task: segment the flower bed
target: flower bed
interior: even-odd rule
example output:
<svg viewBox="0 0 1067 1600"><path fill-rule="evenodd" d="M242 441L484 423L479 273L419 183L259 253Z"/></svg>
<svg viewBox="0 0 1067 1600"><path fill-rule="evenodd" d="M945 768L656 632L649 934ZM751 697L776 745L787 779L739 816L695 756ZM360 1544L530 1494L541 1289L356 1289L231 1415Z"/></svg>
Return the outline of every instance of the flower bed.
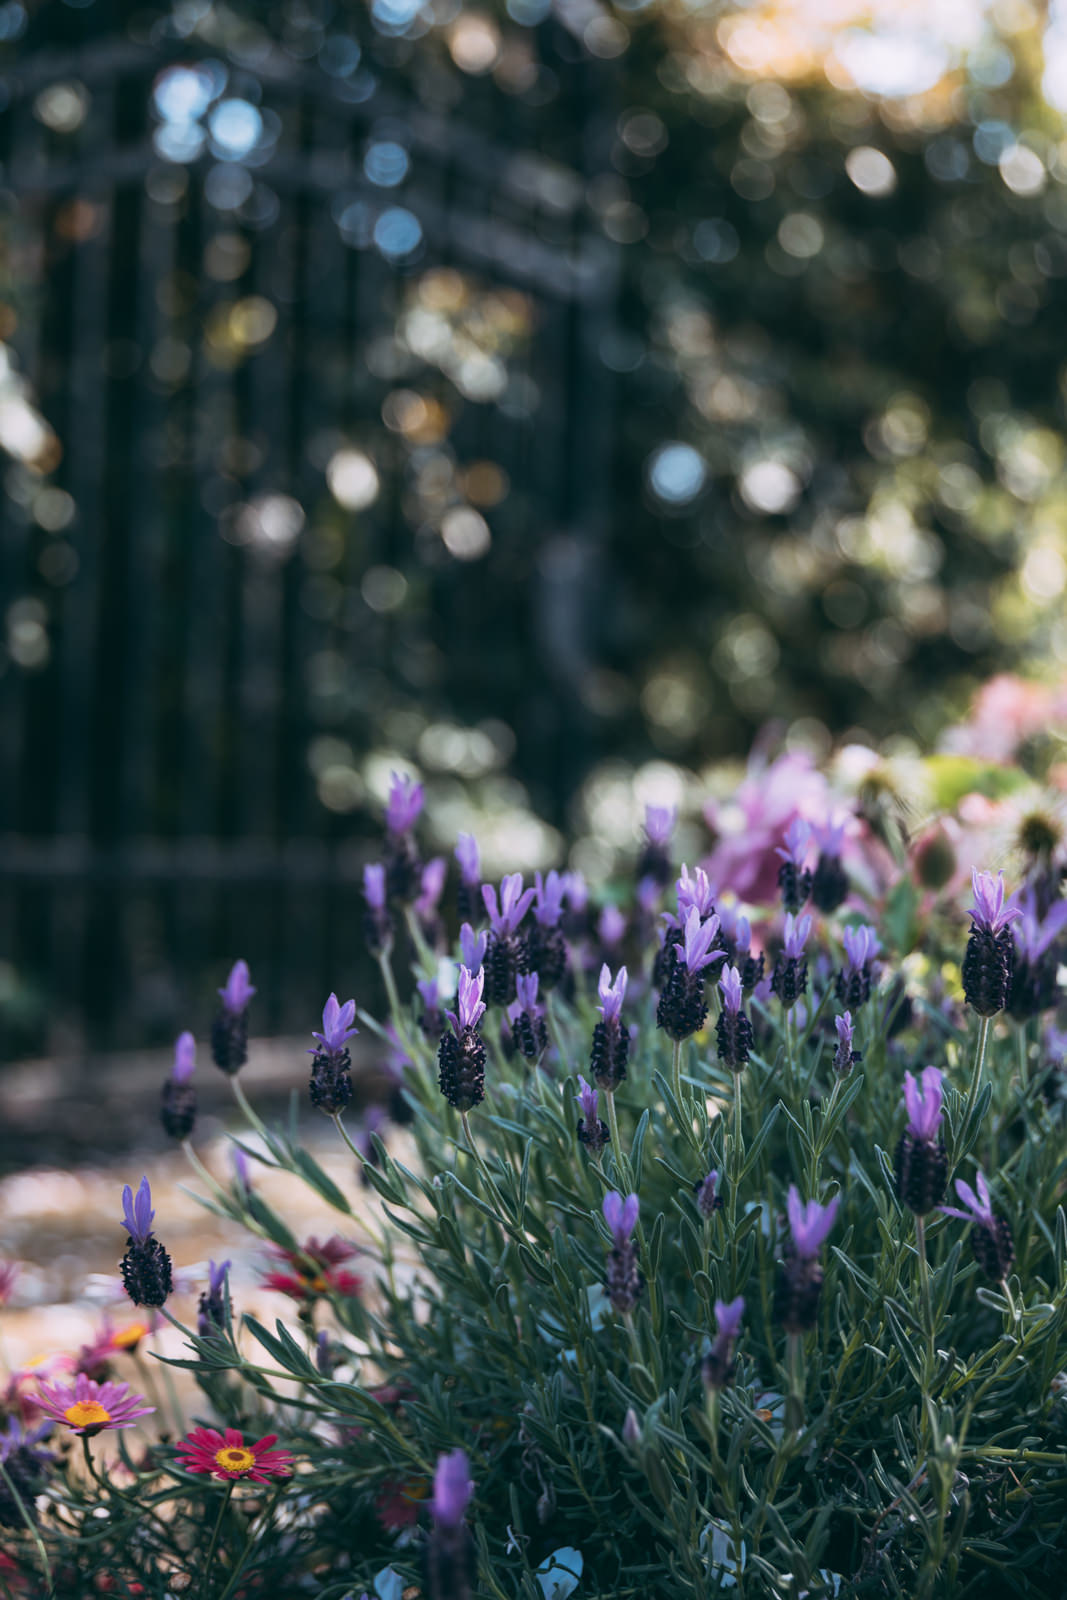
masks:
<svg viewBox="0 0 1067 1600"><path fill-rule="evenodd" d="M222 988L209 1046L248 1122L232 1182L219 1183L196 1156L196 1039L181 1035L161 1117L200 1175L202 1203L262 1241L265 1283L289 1297L293 1315L269 1327L234 1302L225 1262L211 1265L193 1326L172 1314L174 1268L147 1177L115 1208L125 1290L135 1305L181 1329L185 1355L147 1364L153 1395L113 1378L122 1332L76 1358L67 1381L11 1379L0 1446L1 1594L196 1596L532 1597L907 1595L911 1597L1059 1593L1067 1451L1067 1235L1058 972L1067 922L1057 837L1020 825L1014 881L976 871L968 925L957 874L962 822L932 820L910 840L870 771L792 784L790 758L746 780L739 807L759 828L707 839L706 870L673 860L673 815L652 807L628 890L598 905L575 873L483 886L474 840L457 845L460 934L454 946L441 915L443 864L420 861L418 786L398 779L388 810L383 860L368 870L365 935L378 959L391 1014L383 1021L331 994L308 1053L308 1097L353 1153L352 1182L338 1185L300 1143L298 1121L267 1127L241 1085L254 984L240 961ZM256 1188L264 1167L296 1175L322 1202L320 1237L299 1239ZM377 1039L393 1085L387 1105L350 1127L350 1039ZM170 1367L193 1375L204 1402L175 1418ZM408 1126L419 1158L407 1165L390 1153L392 1123Z"/></svg>

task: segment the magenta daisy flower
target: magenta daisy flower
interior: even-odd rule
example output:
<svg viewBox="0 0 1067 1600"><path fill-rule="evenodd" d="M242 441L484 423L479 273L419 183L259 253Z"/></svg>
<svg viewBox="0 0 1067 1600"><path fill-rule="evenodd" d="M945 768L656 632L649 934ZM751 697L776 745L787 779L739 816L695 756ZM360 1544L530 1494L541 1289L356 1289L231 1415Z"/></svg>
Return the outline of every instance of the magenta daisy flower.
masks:
<svg viewBox="0 0 1067 1600"><path fill-rule="evenodd" d="M144 1405L144 1397L131 1392L128 1383L105 1382L99 1383L79 1372L73 1385L41 1383L37 1403L46 1414L79 1434L91 1436L108 1429L118 1429L132 1426L138 1418L153 1413L156 1407Z"/></svg>
<svg viewBox="0 0 1067 1600"><path fill-rule="evenodd" d="M293 1457L288 1451L272 1448L278 1436L269 1434L257 1442L246 1445L240 1431L228 1427L224 1433L203 1426L194 1430L177 1445L177 1461L191 1472L208 1473L222 1480L228 1481L246 1478L258 1482L267 1482L272 1477L286 1477L291 1475Z"/></svg>

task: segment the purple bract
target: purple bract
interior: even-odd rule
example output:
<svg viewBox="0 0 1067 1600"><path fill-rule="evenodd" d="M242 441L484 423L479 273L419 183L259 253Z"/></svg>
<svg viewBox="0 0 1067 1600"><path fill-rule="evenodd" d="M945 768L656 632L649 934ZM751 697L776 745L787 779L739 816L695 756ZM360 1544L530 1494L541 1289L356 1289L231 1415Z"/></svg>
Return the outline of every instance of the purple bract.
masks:
<svg viewBox="0 0 1067 1600"><path fill-rule="evenodd" d="M790 914L785 917L784 926L784 952L787 959L799 960L803 957L805 944L812 928L812 919L809 914L797 918Z"/></svg>
<svg viewBox="0 0 1067 1600"><path fill-rule="evenodd" d="M972 869L972 880L975 904L968 909L975 927L994 937L1011 922L1022 916L1022 912L1017 906L1005 905L1005 893L1002 870L994 878L993 874Z"/></svg>
<svg viewBox="0 0 1067 1600"><path fill-rule="evenodd" d="M444 1527L454 1529L460 1527L474 1490L468 1458L462 1448L439 1456L435 1472L431 1511L436 1521Z"/></svg>
<svg viewBox="0 0 1067 1600"><path fill-rule="evenodd" d="M476 887L480 882L480 853L476 838L471 834L462 833L458 837L454 852L460 871L463 882Z"/></svg>
<svg viewBox="0 0 1067 1600"><path fill-rule="evenodd" d="M954 1208L943 1206L939 1208L942 1213L967 1222L978 1223L990 1229L996 1225L991 1202L991 1194L988 1183L983 1172L978 1169L976 1176L977 1196L971 1186L961 1179L956 1179L955 1186L958 1195L968 1209L964 1211Z"/></svg>
<svg viewBox="0 0 1067 1600"><path fill-rule="evenodd" d="M491 885L483 885L482 896L494 932L501 938L510 937L519 927L535 897L535 890L531 888L523 892L523 877L521 873L514 873L504 877L501 883L499 905L495 888Z"/></svg>
<svg viewBox="0 0 1067 1600"><path fill-rule="evenodd" d="M685 923L684 948L679 951L678 958L688 969L690 973L699 972L717 960L725 959L725 951L710 948L719 934L719 919L716 914L702 922L697 909L694 905L689 911Z"/></svg>
<svg viewBox="0 0 1067 1600"><path fill-rule="evenodd" d="M542 927L554 927L559 923L562 912L566 886L564 878L555 870L551 870L544 879L540 872L535 873L535 886L536 904L534 912L535 919Z"/></svg>
<svg viewBox="0 0 1067 1600"><path fill-rule="evenodd" d="M386 806L385 819L387 830L394 835L402 834L413 828L423 808L424 798L423 786L413 780L410 776L393 772Z"/></svg>
<svg viewBox="0 0 1067 1600"><path fill-rule="evenodd" d="M476 1028L487 1008L481 999L485 978L483 969L474 976L466 966L460 966L458 978L456 1012L448 1011L446 1013L458 1038L468 1028Z"/></svg>
<svg viewBox="0 0 1067 1600"><path fill-rule="evenodd" d="M332 993L325 1004L322 1017L323 1027L321 1032L313 1030L311 1035L318 1040L326 1051L331 1053L341 1052L349 1038L359 1032L352 1024L354 1020L356 1005L354 999L350 999L342 1006L338 1001L336 994ZM316 1053L313 1049L310 1053Z"/></svg>
<svg viewBox="0 0 1067 1600"><path fill-rule="evenodd" d="M723 971L718 986L722 995L724 1009L732 1015L736 1016L742 1007L742 986L739 968L732 966L726 966Z"/></svg>
<svg viewBox="0 0 1067 1600"><path fill-rule="evenodd" d="M230 1015L239 1016L246 1010L250 1000L257 992L250 982L248 963L243 960L237 960L232 968L225 985L218 990L224 1008Z"/></svg>
<svg viewBox="0 0 1067 1600"><path fill-rule="evenodd" d="M795 1253L801 1259L813 1259L832 1228L840 1201L840 1195L835 1196L825 1207L813 1199L805 1206L795 1185L790 1185L787 1199L787 1212Z"/></svg>
<svg viewBox="0 0 1067 1600"><path fill-rule="evenodd" d="M460 929L459 941L463 963L471 972L479 970L483 964L487 943L487 935L484 930L476 934L470 923L463 923Z"/></svg>
<svg viewBox="0 0 1067 1600"><path fill-rule="evenodd" d="M904 1099L908 1117L908 1128L915 1139L931 1143L938 1134L942 1116L943 1074L937 1067L929 1066L923 1069L920 1079L916 1079L910 1072L905 1073L904 1088Z"/></svg>
<svg viewBox="0 0 1067 1600"><path fill-rule="evenodd" d="M613 983L609 967L603 964L598 981L599 1010L605 1022L618 1019L625 996L628 980L627 970L625 966L620 968Z"/></svg>
<svg viewBox="0 0 1067 1600"><path fill-rule="evenodd" d="M176 1042L174 1063L172 1071L172 1078L175 1083L186 1083L193 1075L195 1068L196 1046L193 1034L187 1030L182 1032Z"/></svg>
<svg viewBox="0 0 1067 1600"><path fill-rule="evenodd" d="M149 1180L143 1176L135 1198L130 1185L124 1186L122 1197L123 1209L123 1224L130 1238L137 1244L144 1244L151 1234L155 1212L152 1207Z"/></svg>
<svg viewBox="0 0 1067 1600"><path fill-rule="evenodd" d="M609 1191L604 1197L602 1204L603 1215L613 1238L616 1248L622 1249L627 1245L637 1224L639 1212L639 1203L638 1196L632 1193L625 1198L615 1191Z"/></svg>

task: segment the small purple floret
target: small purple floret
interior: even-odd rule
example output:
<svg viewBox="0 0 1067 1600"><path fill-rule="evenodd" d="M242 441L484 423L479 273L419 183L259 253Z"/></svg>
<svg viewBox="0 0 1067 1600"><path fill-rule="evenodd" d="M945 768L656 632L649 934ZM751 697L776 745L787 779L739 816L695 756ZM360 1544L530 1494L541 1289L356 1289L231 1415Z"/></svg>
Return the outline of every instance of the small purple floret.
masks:
<svg viewBox="0 0 1067 1600"><path fill-rule="evenodd" d="M1002 870L994 879L993 874L972 869L972 881L975 904L968 909L975 927L994 937L1011 922L1021 917L1022 912L1016 905L1005 905L1005 893Z"/></svg>
<svg viewBox="0 0 1067 1600"><path fill-rule="evenodd" d="M728 1304L718 1299L714 1304L714 1313L719 1337L724 1340L732 1340L736 1338L745 1307L745 1301L741 1295Z"/></svg>
<svg viewBox="0 0 1067 1600"><path fill-rule="evenodd" d="M991 1194L988 1183L983 1172L979 1169L976 1174L977 1196L971 1186L961 1179L956 1179L955 1186L958 1195L968 1209L964 1211L954 1208L941 1206L939 1209L942 1213L970 1223L977 1223L989 1229L995 1228L995 1220L991 1202Z"/></svg>
<svg viewBox="0 0 1067 1600"><path fill-rule="evenodd" d="M344 1049L347 1040L359 1031L352 1025L357 1005L352 998L342 1005L338 1002L336 994L332 993L327 1000L323 1012L323 1028L321 1032L313 1030L311 1035L317 1039L325 1050L330 1053L337 1053ZM313 1049L309 1053L317 1053Z"/></svg>
<svg viewBox="0 0 1067 1600"><path fill-rule="evenodd" d="M598 981L599 1010L605 1023L609 1023L619 1018L626 991L628 978L626 966L620 968L613 983L609 967L603 964Z"/></svg>
<svg viewBox="0 0 1067 1600"><path fill-rule="evenodd" d="M722 995L724 1009L733 1016L737 1015L741 1009L742 1003L742 986L739 968L727 965L724 969L718 985Z"/></svg>
<svg viewBox="0 0 1067 1600"><path fill-rule="evenodd" d="M716 914L702 922L697 908L693 905L686 916L684 946L677 957L688 969L691 974L697 973L716 961L725 959L725 951L709 949L719 934L719 919Z"/></svg>
<svg viewBox="0 0 1067 1600"><path fill-rule="evenodd" d="M576 1097L576 1102L580 1109L587 1128L595 1128L598 1120L598 1091L596 1087L588 1083L583 1076L579 1076L579 1093Z"/></svg>
<svg viewBox="0 0 1067 1600"><path fill-rule="evenodd" d="M475 932L470 923L463 923L460 929L459 942L464 965L472 972L479 970L483 964L487 943L487 935L485 931Z"/></svg>
<svg viewBox="0 0 1067 1600"><path fill-rule="evenodd" d="M800 1259L814 1259L832 1228L840 1201L840 1195L836 1195L825 1207L813 1199L805 1206L795 1185L791 1185L787 1196L787 1212L795 1253Z"/></svg>
<svg viewBox="0 0 1067 1600"><path fill-rule="evenodd" d="M435 1473L431 1511L437 1523L446 1528L457 1529L461 1524L474 1490L468 1458L461 1448L447 1454L440 1454Z"/></svg>
<svg viewBox="0 0 1067 1600"><path fill-rule="evenodd" d="M922 1072L921 1079L917 1079L909 1072L905 1073L904 1088L904 1099L908 1117L908 1129L915 1139L925 1142L932 1142L938 1134L942 1117L943 1075L939 1069L929 1065Z"/></svg>
<svg viewBox="0 0 1067 1600"><path fill-rule="evenodd" d="M123 1224L129 1236L135 1244L143 1245L151 1235L155 1212L152 1207L149 1180L143 1176L135 1198L129 1185L124 1186L122 1197L123 1207Z"/></svg>
<svg viewBox="0 0 1067 1600"><path fill-rule="evenodd" d="M499 907L495 888L491 885L483 885L482 896L494 932L502 939L510 937L519 927L535 897L535 890L531 888L523 892L523 877L521 873L514 873L504 877L501 881Z"/></svg>
<svg viewBox="0 0 1067 1600"><path fill-rule="evenodd" d="M454 854L460 870L462 881L469 886L478 886L480 882L480 853L476 838L471 834L462 833L458 836Z"/></svg>
<svg viewBox="0 0 1067 1600"><path fill-rule="evenodd" d="M401 835L413 828L422 810L424 801L424 790L422 785L414 781L410 776L394 772L386 805L385 821L388 831L394 835Z"/></svg>
<svg viewBox="0 0 1067 1600"><path fill-rule="evenodd" d="M784 952L787 959L799 960L803 957L805 945L812 926L812 917L807 915L797 918L790 914L785 917L784 928Z"/></svg>
<svg viewBox="0 0 1067 1600"><path fill-rule="evenodd" d="M251 999L257 991L255 987L251 985L248 964L243 960L238 960L232 968L225 986L218 990L225 1011L232 1016L240 1016L246 1010Z"/></svg>
<svg viewBox="0 0 1067 1600"><path fill-rule="evenodd" d="M638 1196L632 1193L625 1198L615 1191L609 1191L604 1197L602 1205L603 1215L617 1249L623 1249L629 1242L637 1223L639 1212L639 1203Z"/></svg>
<svg viewBox="0 0 1067 1600"><path fill-rule="evenodd" d="M195 1070L196 1045L193 1034L187 1030L181 1033L175 1045L175 1057L172 1072L172 1078L175 1083L182 1084L188 1082Z"/></svg>
<svg viewBox="0 0 1067 1600"><path fill-rule="evenodd" d="M566 886L564 878L554 868L543 878L540 872L535 873L535 885L536 903L534 914L536 920L542 927L555 927L559 922L561 917Z"/></svg>
<svg viewBox="0 0 1067 1600"><path fill-rule="evenodd" d="M486 1010L486 1006L481 1000L485 979L484 969L473 975L466 966L460 966L458 978L456 1012L446 1011L457 1037L461 1037L466 1028L476 1028Z"/></svg>

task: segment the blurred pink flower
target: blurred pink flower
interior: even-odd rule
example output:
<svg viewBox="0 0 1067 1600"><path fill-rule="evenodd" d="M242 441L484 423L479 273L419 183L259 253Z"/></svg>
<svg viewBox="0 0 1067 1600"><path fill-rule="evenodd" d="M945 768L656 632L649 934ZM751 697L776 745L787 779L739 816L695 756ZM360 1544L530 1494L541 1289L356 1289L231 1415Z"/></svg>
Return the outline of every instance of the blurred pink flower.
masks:
<svg viewBox="0 0 1067 1600"><path fill-rule="evenodd" d="M810 822L825 822L833 806L825 777L817 771L807 753L785 753L768 765L758 755L750 761L748 772L729 805L710 801L705 808L705 819L718 838L705 867L717 891L728 888L749 904L769 903L776 899L779 859L776 853L791 822L799 816Z"/></svg>
<svg viewBox="0 0 1067 1600"><path fill-rule="evenodd" d="M944 744L949 752L995 763L1008 763L1026 739L1053 723L1067 718L1067 691L1063 688L1030 682L1011 674L1002 674L993 678L977 692L967 721L946 733Z"/></svg>

